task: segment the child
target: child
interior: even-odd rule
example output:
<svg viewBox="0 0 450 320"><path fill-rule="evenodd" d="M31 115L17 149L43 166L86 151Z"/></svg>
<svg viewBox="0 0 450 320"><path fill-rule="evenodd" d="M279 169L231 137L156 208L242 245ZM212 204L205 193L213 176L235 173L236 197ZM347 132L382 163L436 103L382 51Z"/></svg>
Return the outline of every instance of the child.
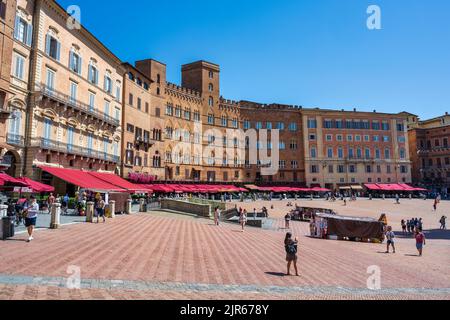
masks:
<svg viewBox="0 0 450 320"><path fill-rule="evenodd" d="M395 240L394 242L395 237L395 233L392 231L392 227L390 225L387 229L386 235L387 243L387 249L386 253L389 253L390 251L390 247L391 245L393 249L393 253L395 253Z"/></svg>

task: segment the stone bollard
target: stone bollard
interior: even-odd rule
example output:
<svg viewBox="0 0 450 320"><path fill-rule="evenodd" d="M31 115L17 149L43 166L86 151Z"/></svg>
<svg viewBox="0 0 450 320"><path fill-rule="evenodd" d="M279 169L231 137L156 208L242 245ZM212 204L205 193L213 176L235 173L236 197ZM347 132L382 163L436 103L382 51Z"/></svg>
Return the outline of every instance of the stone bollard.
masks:
<svg viewBox="0 0 450 320"><path fill-rule="evenodd" d="M126 214L130 215L131 213L132 215L132 199L128 199L126 205Z"/></svg>
<svg viewBox="0 0 450 320"><path fill-rule="evenodd" d="M0 205L0 219L6 217L7 217L7 212L8 206L4 205Z"/></svg>
<svg viewBox="0 0 450 320"><path fill-rule="evenodd" d="M140 210L138 211L142 212L146 212L147 211L146 208L146 200L143 198L142 197L139 201L140 205Z"/></svg>
<svg viewBox="0 0 450 320"><path fill-rule="evenodd" d="M116 202L115 200L110 200L109 202L110 218L114 219L115 218L115 214Z"/></svg>
<svg viewBox="0 0 450 320"><path fill-rule="evenodd" d="M53 203L51 207L51 218L50 229L58 229L60 226L61 205L62 204L57 203Z"/></svg>
<svg viewBox="0 0 450 320"><path fill-rule="evenodd" d="M89 202L87 203L86 216L86 221L87 223L91 223L93 222L94 214L94 207L95 203L93 202Z"/></svg>

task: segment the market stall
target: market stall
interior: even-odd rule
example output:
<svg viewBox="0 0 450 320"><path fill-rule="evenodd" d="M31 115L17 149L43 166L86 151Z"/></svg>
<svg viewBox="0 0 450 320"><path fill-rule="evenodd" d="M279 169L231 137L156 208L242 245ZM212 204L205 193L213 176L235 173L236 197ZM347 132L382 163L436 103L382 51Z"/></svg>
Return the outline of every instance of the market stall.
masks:
<svg viewBox="0 0 450 320"><path fill-rule="evenodd" d="M311 236L313 237L326 239L347 240L368 242L369 241L383 241L384 235L384 223L375 219L369 218L355 217L335 215L324 213L316 213L311 223Z"/></svg>

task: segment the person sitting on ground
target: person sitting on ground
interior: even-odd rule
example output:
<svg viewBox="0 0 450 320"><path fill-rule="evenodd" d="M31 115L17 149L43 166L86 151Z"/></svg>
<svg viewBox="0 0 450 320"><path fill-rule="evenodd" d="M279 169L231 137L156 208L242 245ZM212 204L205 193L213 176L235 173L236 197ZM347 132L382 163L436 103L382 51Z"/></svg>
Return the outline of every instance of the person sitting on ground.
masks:
<svg viewBox="0 0 450 320"><path fill-rule="evenodd" d="M290 271L292 263L294 263L295 273L296 271L296 276L299 276L298 271L297 264L298 256L297 258L298 246L298 239L293 240L292 238L292 234L291 233L287 233L284 243L286 252L287 270L287 275L290 276Z"/></svg>

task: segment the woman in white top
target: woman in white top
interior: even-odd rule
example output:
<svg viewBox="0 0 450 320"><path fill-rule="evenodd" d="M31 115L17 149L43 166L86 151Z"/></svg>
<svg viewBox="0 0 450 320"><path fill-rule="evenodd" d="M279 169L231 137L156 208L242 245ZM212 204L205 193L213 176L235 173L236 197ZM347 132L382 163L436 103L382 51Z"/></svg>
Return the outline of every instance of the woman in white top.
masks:
<svg viewBox="0 0 450 320"><path fill-rule="evenodd" d="M245 226L247 222L247 211L245 210L243 210L240 215L239 221L241 225L242 229L242 232L244 232Z"/></svg>

